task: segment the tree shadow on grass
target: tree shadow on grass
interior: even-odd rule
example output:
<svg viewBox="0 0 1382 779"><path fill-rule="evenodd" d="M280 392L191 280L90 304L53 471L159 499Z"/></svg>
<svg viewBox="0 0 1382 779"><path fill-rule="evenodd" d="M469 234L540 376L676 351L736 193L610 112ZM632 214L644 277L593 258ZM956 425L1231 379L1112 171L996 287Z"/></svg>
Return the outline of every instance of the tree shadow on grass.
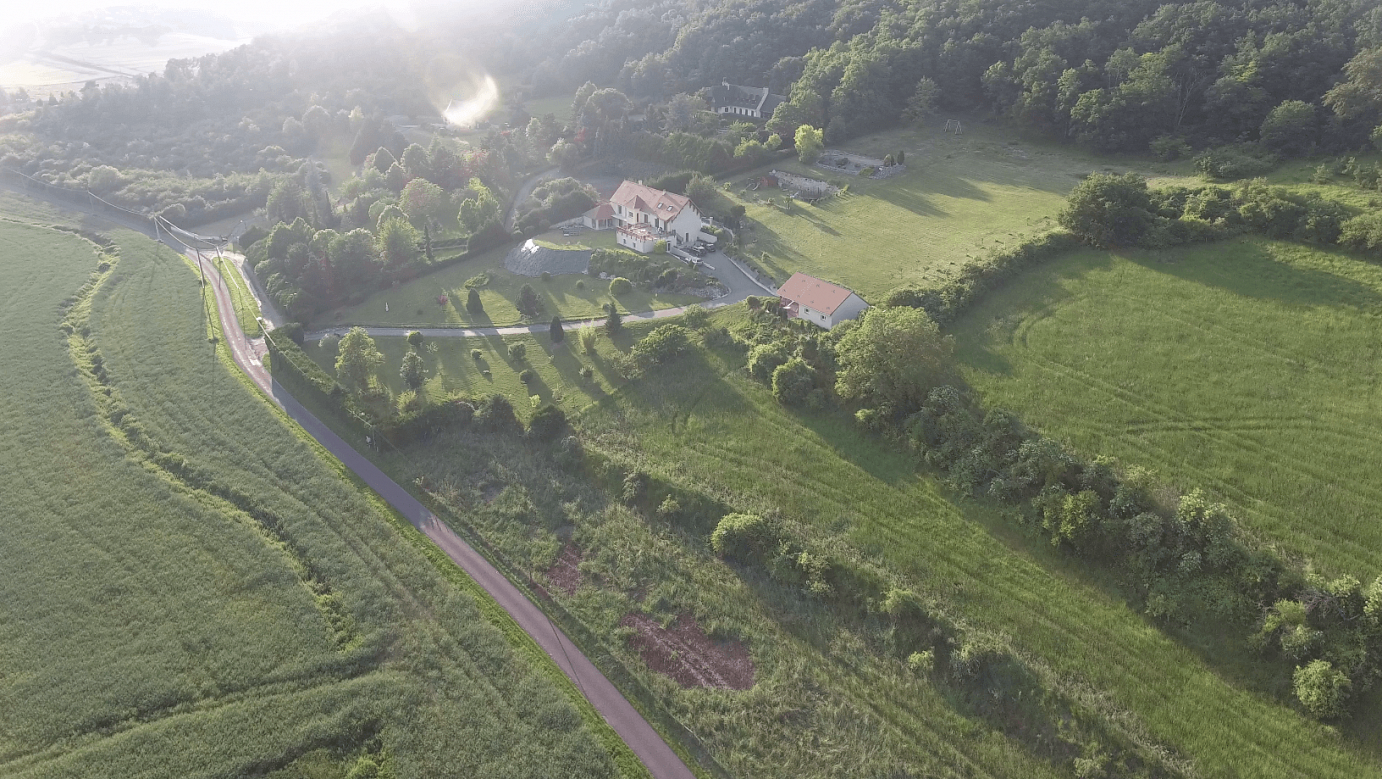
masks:
<svg viewBox="0 0 1382 779"><path fill-rule="evenodd" d="M1130 253L1127 258L1140 266L1184 280L1218 288L1244 297L1299 306L1335 307L1349 305L1371 309L1382 306L1382 295L1373 287L1337 274L1284 261L1273 254L1271 239L1255 237L1161 252L1141 251ZM1311 247L1312 251L1328 254L1341 263L1358 262L1355 258L1343 252L1322 247Z"/></svg>
<svg viewBox="0 0 1382 779"><path fill-rule="evenodd" d="M1113 264L1113 255L1102 251L1081 251L1063 257L1009 279L1003 287L994 290L983 300L969 309L953 324L946 328L956 339L955 361L958 365L997 375L1011 375L1016 367L1001 351L1025 337L1024 325L1035 320L1045 318L1075 297L1070 285L1092 271L1107 269Z"/></svg>

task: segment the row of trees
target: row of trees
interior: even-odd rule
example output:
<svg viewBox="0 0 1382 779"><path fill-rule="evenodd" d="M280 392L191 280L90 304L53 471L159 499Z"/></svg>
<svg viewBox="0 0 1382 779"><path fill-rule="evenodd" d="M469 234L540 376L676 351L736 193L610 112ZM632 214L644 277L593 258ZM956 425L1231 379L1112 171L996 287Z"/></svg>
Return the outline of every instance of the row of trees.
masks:
<svg viewBox="0 0 1382 779"><path fill-rule="evenodd" d="M748 375L769 384L780 403L821 407L837 400L855 409L859 424L905 443L963 493L988 496L1017 507L1016 516L1046 536L1053 545L1114 571L1147 613L1162 623L1216 630L1231 624L1247 638L1246 647L1262 653L1289 678L1301 708L1324 720L1348 715L1350 702L1382 677L1382 577L1366 586L1351 576L1329 579L1283 559L1246 539L1225 507L1194 491L1168 503L1157 498L1159 487L1141 472L1119 473L1108 460L1084 460L1058 442L1026 429L1009 413L981 408L952 385L951 340L922 309L903 306L875 306L860 319L825 333L785 318L775 301L749 301L755 314L738 334L748 347Z"/></svg>

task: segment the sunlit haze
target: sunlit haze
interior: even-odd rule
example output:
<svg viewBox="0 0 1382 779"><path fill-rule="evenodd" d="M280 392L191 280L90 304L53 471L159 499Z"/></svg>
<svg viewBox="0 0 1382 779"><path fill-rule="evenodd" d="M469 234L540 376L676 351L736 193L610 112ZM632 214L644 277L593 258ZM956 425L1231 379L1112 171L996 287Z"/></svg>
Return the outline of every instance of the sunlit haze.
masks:
<svg viewBox="0 0 1382 779"><path fill-rule="evenodd" d="M288 1L268 0L240 0L234 3L214 2L210 0L169 0L152 3L114 3L107 0L56 0L44 3L9 5L0 21L0 32L25 23L52 21L80 21L81 16L108 9L203 11L263 29L297 26L347 11L376 7L405 12L411 4L403 0L295 0Z"/></svg>

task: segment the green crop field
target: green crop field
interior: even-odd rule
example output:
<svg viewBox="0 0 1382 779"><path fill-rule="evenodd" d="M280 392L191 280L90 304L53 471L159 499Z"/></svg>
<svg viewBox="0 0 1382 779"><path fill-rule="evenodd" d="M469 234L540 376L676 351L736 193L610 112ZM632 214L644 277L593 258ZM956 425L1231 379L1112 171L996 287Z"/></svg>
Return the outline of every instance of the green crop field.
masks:
<svg viewBox="0 0 1382 779"><path fill-rule="evenodd" d="M1331 570L1370 579L1382 569L1382 527L1377 522L1382 486L1370 466L1380 423L1378 383L1382 370L1382 269L1339 252L1247 238L1171 252L1080 253L1028 274L969 314L956 329L966 376L990 405L1011 409L1036 428L1067 440L1086 454L1112 454L1127 463L1146 466L1182 488L1206 487L1228 502L1258 535Z"/></svg>
<svg viewBox="0 0 1382 779"><path fill-rule="evenodd" d="M609 282L583 274L556 275L547 280L512 273L504 267L504 257L512 246L505 246L372 295L362 303L322 313L312 325L322 327L340 324L419 326L455 325L477 327L518 325L526 321L516 307L522 287L528 284L534 289L542 305L543 315L538 321L548 322L554 314L566 319L604 317L602 306L610 301ZM637 288L617 300L622 311L639 312L680 306L700 302L702 298L681 294L657 294ZM463 285L469 280L483 274L488 281L479 288L484 310L476 315L466 309L467 290ZM565 245L570 239L548 233L544 240L550 244ZM595 237L589 248L608 248L601 237ZM437 303L440 296L446 296L445 305Z"/></svg>
<svg viewBox="0 0 1382 779"><path fill-rule="evenodd" d="M862 433L843 412L788 412L742 373L743 353L700 350L633 383L612 382L613 394L581 412L576 423L589 447L750 511L780 513L813 528L839 550L849 549L884 564L974 626L1009 636L1021 653L1049 666L1054 676L1096 697L1147 738L1189 762L1201 776L1380 776L1382 768L1366 746L1372 713L1344 738L1281 704L1285 692L1242 647L1242 635L1168 635L1124 604L1113 584L1056 552L1040 536L1024 534L988 505L959 500L917 471L915 460ZM760 676L751 694L706 694L678 688L654 672L636 671L667 706L705 738L718 760L754 775L815 775L823 745L864 744L870 758L848 757L872 768L898 763L942 774L971 760L993 776L1035 775L1031 752L979 722L958 738L947 723L972 717L962 704L925 682L905 681L892 661L875 657L829 611L789 601L776 589L725 577L723 564L706 554L704 538L657 522L636 521L533 463L531 449L517 455L479 434L460 431L380 457L380 463L407 484L417 478L525 571L544 571L568 538L587 556L581 568L619 586L599 586L557 598L602 637L624 611L643 609L665 620L685 611L726 634L748 637ZM807 702L866 721L862 733L836 718L781 722L776 712L807 707ZM768 731L800 750L802 762L789 761L757 733ZM641 663L622 641L603 639L602 647L637 670ZM563 372L544 367L539 373L553 388L574 393ZM634 339L622 335L620 342L600 341L601 362ZM731 324L742 308L715 313L716 322ZM919 757L906 743L921 744L928 755ZM780 707L764 708L759 689ZM652 325L630 327L635 337Z"/></svg>
<svg viewBox="0 0 1382 779"><path fill-rule="evenodd" d="M867 136L848 143L844 150L881 158L905 150L907 173L884 180L865 179L799 164L794 156L730 180L730 195L745 205L753 226L743 234L746 254L781 282L797 270L835 281L875 301L899 285L942 283L967 263L994 249L1014 246L1052 226L1066 196L1085 174L1107 168L1165 175L1181 173L1183 166L1155 165L1143 160L1115 161L1035 139L1030 140L978 123L966 123L964 135L945 134L939 126ZM811 204L797 201L783 210L785 191L773 187L749 192L744 187L772 168L849 187L849 192Z"/></svg>
<svg viewBox="0 0 1382 779"><path fill-rule="evenodd" d="M116 231L118 257L70 233L11 221L0 223L0 315L6 400L0 450L0 678L0 773L13 777L108 776L228 777L254 775L338 777L378 759L392 776L605 776L642 771L566 681L464 576L435 562L421 537L328 462L230 367L223 347L209 342L198 278L184 259L138 234ZM6 211L34 218L43 210L5 200Z"/></svg>

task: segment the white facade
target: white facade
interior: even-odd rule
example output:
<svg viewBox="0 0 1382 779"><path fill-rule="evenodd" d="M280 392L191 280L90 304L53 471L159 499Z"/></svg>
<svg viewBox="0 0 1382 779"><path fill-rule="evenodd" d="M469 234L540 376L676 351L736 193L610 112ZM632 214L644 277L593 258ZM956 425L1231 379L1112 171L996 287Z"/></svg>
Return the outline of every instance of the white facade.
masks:
<svg viewBox="0 0 1382 779"><path fill-rule="evenodd" d="M856 294L850 293L848 297L836 307L833 312L828 313L815 309L804 303L796 302L794 312L794 317L808 321L824 329L829 330L843 321L856 319L869 305ZM794 302L783 298L783 304L790 307Z"/></svg>
<svg viewBox="0 0 1382 779"><path fill-rule="evenodd" d="M639 253L648 254L652 252L659 238L657 234L644 226L628 227L621 226L616 229L616 243Z"/></svg>

